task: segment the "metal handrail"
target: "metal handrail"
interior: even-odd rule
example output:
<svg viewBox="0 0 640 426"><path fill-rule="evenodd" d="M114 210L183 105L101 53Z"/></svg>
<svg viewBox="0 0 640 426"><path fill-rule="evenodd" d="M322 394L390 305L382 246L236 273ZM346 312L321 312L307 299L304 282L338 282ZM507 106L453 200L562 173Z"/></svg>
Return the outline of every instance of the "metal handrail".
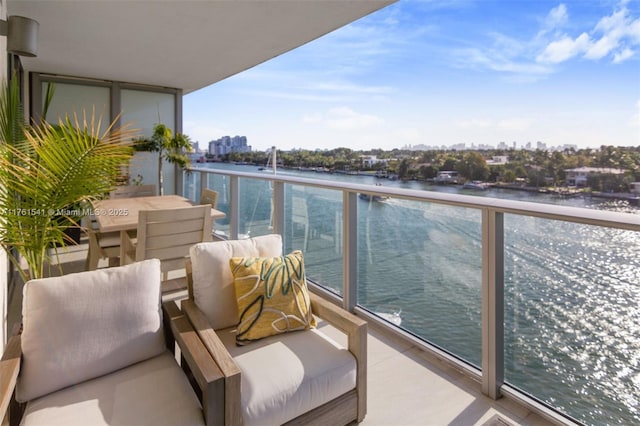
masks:
<svg viewBox="0 0 640 426"><path fill-rule="evenodd" d="M509 200L458 194L452 194L429 191L385 187L363 184L356 184L298 177L280 174L276 175L203 168L190 168L190 172L231 176L329 189L352 193L364 193L453 206L477 209L490 209L496 212L528 216L584 224L636 231L640 231L640 214L636 215L627 213L539 203L515 200Z"/></svg>

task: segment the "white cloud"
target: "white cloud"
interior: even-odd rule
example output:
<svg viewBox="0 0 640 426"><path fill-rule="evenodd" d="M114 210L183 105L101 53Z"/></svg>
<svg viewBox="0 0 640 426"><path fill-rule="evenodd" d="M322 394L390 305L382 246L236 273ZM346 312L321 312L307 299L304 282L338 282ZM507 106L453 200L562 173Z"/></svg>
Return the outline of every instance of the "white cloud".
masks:
<svg viewBox="0 0 640 426"><path fill-rule="evenodd" d="M310 124L321 124L331 129L342 130L366 129L379 126L384 123L384 119L374 115L369 114L359 113L348 107L336 107L329 110L325 113L314 113L303 117L303 123Z"/></svg>
<svg viewBox="0 0 640 426"><path fill-rule="evenodd" d="M561 4L551 10L547 16L545 20L545 27L551 29L563 26L567 23L569 18L566 6L567 5Z"/></svg>
<svg viewBox="0 0 640 426"><path fill-rule="evenodd" d="M613 62L617 64L621 63L634 56L636 52L631 49L627 48L623 50L615 53L614 56Z"/></svg>
<svg viewBox="0 0 640 426"><path fill-rule="evenodd" d="M486 69L523 77L521 81L535 81L551 73L551 68L542 63L536 63L511 56L507 56L507 52L499 49L481 50L474 47L469 49L461 49L455 52L457 66L465 68L475 68Z"/></svg>
<svg viewBox="0 0 640 426"><path fill-rule="evenodd" d="M591 43L589 36L585 33L582 33L579 37L574 40L567 36L566 36L559 40L549 43L545 49L536 59L538 62L555 64L565 61L583 53L590 47Z"/></svg>
<svg viewBox="0 0 640 426"><path fill-rule="evenodd" d="M606 56L619 46L619 41L617 37L607 34L589 46L584 55L585 58L597 60L602 58Z"/></svg>
<svg viewBox="0 0 640 426"><path fill-rule="evenodd" d="M626 6L628 2L623 0L619 4L618 10L607 16L601 18L589 33L583 32L578 37L574 38L566 34L558 34L554 40L547 42L546 46L536 59L541 63L557 64L579 56L592 60L599 60L611 55L613 63L620 63L634 56L636 52L633 47L640 46L640 17L634 20ZM554 9L550 14L562 20L563 14ZM554 21L551 17L547 21Z"/></svg>

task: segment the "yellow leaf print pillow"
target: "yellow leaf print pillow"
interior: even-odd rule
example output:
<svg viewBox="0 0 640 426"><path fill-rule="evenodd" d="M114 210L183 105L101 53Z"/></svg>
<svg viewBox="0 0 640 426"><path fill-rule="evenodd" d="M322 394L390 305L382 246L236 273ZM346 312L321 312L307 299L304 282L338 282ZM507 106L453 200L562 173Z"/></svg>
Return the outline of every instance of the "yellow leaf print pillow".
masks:
<svg viewBox="0 0 640 426"><path fill-rule="evenodd" d="M240 320L236 331L236 344L241 345L266 337L291 331L308 329L317 326L311 310L304 268L303 253L298 250L284 256L263 258L259 257L235 257L230 259L230 266L234 279L234 284Z"/></svg>

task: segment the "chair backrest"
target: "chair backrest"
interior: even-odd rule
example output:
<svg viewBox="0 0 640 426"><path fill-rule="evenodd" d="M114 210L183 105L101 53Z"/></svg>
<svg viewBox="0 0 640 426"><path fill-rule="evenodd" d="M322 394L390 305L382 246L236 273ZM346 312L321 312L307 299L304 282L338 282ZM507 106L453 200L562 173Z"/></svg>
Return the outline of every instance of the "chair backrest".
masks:
<svg viewBox="0 0 640 426"><path fill-rule="evenodd" d="M244 257L253 256L268 257L281 256L283 252L282 239L279 234L271 234L242 240L216 241L197 244L190 248L188 262L187 273L189 296L207 317L214 329L223 329L237 324L239 319L235 293L233 276L230 269L229 262L232 257Z"/></svg>
<svg viewBox="0 0 640 426"><path fill-rule="evenodd" d="M152 184L147 185L142 185L122 186L118 187L110 193L110 198L114 199L121 198L131 198L138 197L153 196L157 195L156 189L156 185Z"/></svg>
<svg viewBox="0 0 640 426"><path fill-rule="evenodd" d="M218 197L219 193L216 191L209 189L203 189L200 196L200 204L202 205L206 204L210 204L214 210L215 209L217 208Z"/></svg>
<svg viewBox="0 0 640 426"><path fill-rule="evenodd" d="M300 223L308 225L308 210L306 200L305 198L296 196L292 196L292 221L296 223Z"/></svg>
<svg viewBox="0 0 640 426"><path fill-rule="evenodd" d="M184 259L189 253L190 248L197 243L211 241L212 218L210 204L177 209L155 210L144 210L139 212L139 216L137 232L136 261L155 258L160 259L163 273L173 270L184 269Z"/></svg>
<svg viewBox="0 0 640 426"><path fill-rule="evenodd" d="M109 373L160 354L166 349L160 306L160 264L156 259L129 265L28 281L24 288L22 347L23 359L17 390L18 401L24 402L63 388Z"/></svg>

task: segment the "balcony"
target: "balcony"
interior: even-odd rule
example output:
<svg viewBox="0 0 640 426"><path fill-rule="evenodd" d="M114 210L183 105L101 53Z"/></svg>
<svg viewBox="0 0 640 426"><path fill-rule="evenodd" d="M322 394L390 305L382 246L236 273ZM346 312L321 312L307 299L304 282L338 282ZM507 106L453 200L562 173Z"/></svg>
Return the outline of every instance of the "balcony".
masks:
<svg viewBox="0 0 640 426"><path fill-rule="evenodd" d="M368 413L364 424L597 424L606 418L622 424L634 420L638 392L634 380L639 350L637 323L638 259L632 254L640 241L640 215L356 184L288 176L209 169L195 169L184 177L184 195L197 202L202 186L220 191L219 207L230 218L215 225L219 233L233 239L278 232L284 236L286 250L304 247L308 278L313 281L312 291L348 308L369 321ZM68 249L62 257L64 274L84 269L86 244ZM20 291L14 288L11 312L15 323ZM593 265L600 266L601 273L589 280ZM383 203L357 194L379 195ZM343 338L336 330L330 330L338 342ZM405 259L414 267L407 271Z"/></svg>
<svg viewBox="0 0 640 426"><path fill-rule="evenodd" d="M374 410L392 393L417 386L408 395L416 395L410 411L441 412L447 401L425 402L432 395L439 395L438 379L464 393L471 388L482 413L508 402L519 414L511 419L521 423L530 410L550 422L598 424L612 420L625 423L638 421L637 402L640 397L636 375L640 350L637 325L637 307L640 264L635 253L640 242L640 214L347 183L344 178L326 175L327 180L216 169L194 169L184 180L185 195L195 200L204 186L221 192L218 208L226 212L228 221L216 223L219 233L234 239L276 232L284 236L285 250L304 249L308 278L315 283L313 290L367 319L372 326L372 346L385 341L384 351L390 351L390 371L382 368L386 362L372 354L370 381L384 380L371 395L371 424L386 423L388 418L376 418ZM459 406L456 417L447 417L446 422L469 424L467 416L472 409ZM384 378L375 376L377 362ZM390 414L388 404L379 415Z"/></svg>

